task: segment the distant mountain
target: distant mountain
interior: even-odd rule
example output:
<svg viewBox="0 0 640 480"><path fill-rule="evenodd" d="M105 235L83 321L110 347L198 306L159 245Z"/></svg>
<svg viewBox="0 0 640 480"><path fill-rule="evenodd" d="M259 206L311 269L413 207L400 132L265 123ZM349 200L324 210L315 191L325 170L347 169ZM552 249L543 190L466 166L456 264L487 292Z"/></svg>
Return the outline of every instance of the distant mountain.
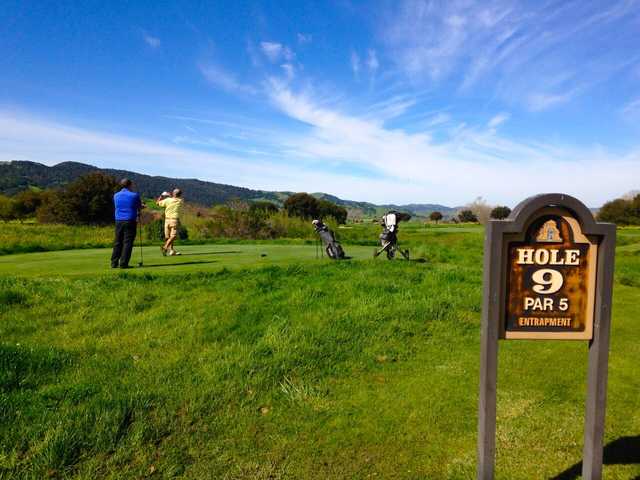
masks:
<svg viewBox="0 0 640 480"><path fill-rule="evenodd" d="M90 172L100 171L120 179L126 177L134 181L139 192L145 197L155 197L161 192L173 186L180 186L185 192L185 198L191 202L206 206L224 203L232 199L238 199L248 201L266 200L281 205L293 192L278 192L257 190L193 179L182 179L158 176L152 176L124 170L104 169L78 162L64 162L50 167L39 163L27 161L12 161L8 162L0 162L0 193L11 195L29 188L49 189L61 187ZM367 202L344 200L326 193L312 193L317 198L323 198L349 209L351 216L378 216L392 209L409 212L413 215L426 216L433 211L440 211L445 216L453 214L458 209L436 204L378 205Z"/></svg>

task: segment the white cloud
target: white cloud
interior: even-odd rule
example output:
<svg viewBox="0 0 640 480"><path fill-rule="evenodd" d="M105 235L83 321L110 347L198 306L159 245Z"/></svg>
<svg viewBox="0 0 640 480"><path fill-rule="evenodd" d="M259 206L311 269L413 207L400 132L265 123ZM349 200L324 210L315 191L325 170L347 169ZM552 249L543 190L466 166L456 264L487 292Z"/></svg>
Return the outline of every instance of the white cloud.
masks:
<svg viewBox="0 0 640 480"><path fill-rule="evenodd" d="M491 118L487 124L487 128L494 129L505 122L510 118L510 114L506 112L501 112Z"/></svg>
<svg viewBox="0 0 640 480"><path fill-rule="evenodd" d="M293 79L295 76L295 69L293 65L288 63L284 64L282 64L281 67L284 71L286 76L289 81Z"/></svg>
<svg viewBox="0 0 640 480"><path fill-rule="evenodd" d="M216 87L231 93L235 93L248 94L252 95L257 93L256 89L250 85L244 84L238 81L234 74L227 71L218 65L208 62L210 63L202 63L198 65L200 71L207 81L207 82Z"/></svg>
<svg viewBox="0 0 640 480"><path fill-rule="evenodd" d="M292 158L322 160L341 163L344 172L356 167L368 169L387 179L390 185L401 189L392 193L391 187L387 189L387 201L423 201L431 199L455 205L481 194L491 201L514 203L529 195L551 191L560 191L572 194L592 205L596 206L634 187L635 178L640 177L640 149L624 155L614 155L596 147L581 149L523 141L514 141L498 136L493 128L477 129L462 126L452 131L448 140L436 142L427 134L388 129L378 123L321 106L307 95L295 93L282 83L272 80L269 86L272 103L288 116L309 126L309 133L299 136L291 136L286 142L286 150ZM507 119L503 117L494 117L494 127Z"/></svg>
<svg viewBox="0 0 640 480"><path fill-rule="evenodd" d="M303 44L311 43L313 39L313 37L311 34L297 33L297 37L298 43L302 45Z"/></svg>
<svg viewBox="0 0 640 480"><path fill-rule="evenodd" d="M276 62L280 57L282 53L283 47L281 43L263 41L260 45L263 52L271 62Z"/></svg>
<svg viewBox="0 0 640 480"><path fill-rule="evenodd" d="M288 47L280 43L274 42L264 41L259 44L265 56L273 63L278 62L281 58L288 62L292 61L294 59L295 55L292 50Z"/></svg>
<svg viewBox="0 0 640 480"><path fill-rule="evenodd" d="M572 91L561 94L541 93L533 93L528 96L526 103L528 108L534 112L546 110L555 106L568 102L575 95L575 91Z"/></svg>
<svg viewBox="0 0 640 480"><path fill-rule="evenodd" d="M148 46L154 49L155 49L159 48L161 44L161 40L157 37L151 35L146 32L143 32L143 39Z"/></svg>
<svg viewBox="0 0 640 480"><path fill-rule="evenodd" d="M629 101L622 109L622 111L623 115L630 116L635 116L636 114L640 114L640 98L636 98L636 99Z"/></svg>
<svg viewBox="0 0 640 480"><path fill-rule="evenodd" d="M396 62L399 70L414 84L434 84L445 80L458 84L461 94L482 83L503 100L524 105L534 110L548 109L570 101L619 70L630 57L624 42L611 35L612 28L631 39L635 34L632 21L640 16L637 0L614 2L603 5L597 2L535 2L526 4L517 0L489 0L481 2L450 1L399 0L384 18L380 31L380 38L389 48L389 57ZM547 86L549 77L564 75L567 65L572 65L575 70L563 86ZM602 47L594 51L591 47L595 42Z"/></svg>

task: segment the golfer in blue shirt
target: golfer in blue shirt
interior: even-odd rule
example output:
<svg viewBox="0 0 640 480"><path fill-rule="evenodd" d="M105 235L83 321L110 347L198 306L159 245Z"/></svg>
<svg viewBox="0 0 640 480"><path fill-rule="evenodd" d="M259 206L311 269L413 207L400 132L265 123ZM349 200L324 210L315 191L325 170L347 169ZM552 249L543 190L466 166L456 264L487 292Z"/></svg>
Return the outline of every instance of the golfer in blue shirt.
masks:
<svg viewBox="0 0 640 480"><path fill-rule="evenodd" d="M111 268L130 268L129 263L136 235L137 219L140 211L143 207L140 196L137 192L132 191L133 183L128 179L123 179L120 183L122 189L114 195L115 217L115 236L111 261Z"/></svg>

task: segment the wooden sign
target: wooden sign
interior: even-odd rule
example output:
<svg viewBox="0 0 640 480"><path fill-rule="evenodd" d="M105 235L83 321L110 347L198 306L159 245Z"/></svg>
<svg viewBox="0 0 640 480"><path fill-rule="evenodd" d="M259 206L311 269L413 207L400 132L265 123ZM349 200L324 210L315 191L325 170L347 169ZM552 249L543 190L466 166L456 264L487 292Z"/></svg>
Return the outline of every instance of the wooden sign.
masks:
<svg viewBox="0 0 640 480"><path fill-rule="evenodd" d="M596 222L589 209L577 199L563 194L545 194L530 198L520 203L506 220L489 222L485 238L483 309L481 331L480 389L478 423L478 460L477 479L490 480L494 476L498 350L498 339L589 340L587 391L582 475L584 479L601 479L608 356L615 243L615 225Z"/></svg>
<svg viewBox="0 0 640 480"><path fill-rule="evenodd" d="M506 297L501 337L505 339L570 339L587 340L592 338L598 244L583 234L579 221L567 210L556 207L542 208L528 223L522 233L505 236L506 275L504 288Z"/></svg>

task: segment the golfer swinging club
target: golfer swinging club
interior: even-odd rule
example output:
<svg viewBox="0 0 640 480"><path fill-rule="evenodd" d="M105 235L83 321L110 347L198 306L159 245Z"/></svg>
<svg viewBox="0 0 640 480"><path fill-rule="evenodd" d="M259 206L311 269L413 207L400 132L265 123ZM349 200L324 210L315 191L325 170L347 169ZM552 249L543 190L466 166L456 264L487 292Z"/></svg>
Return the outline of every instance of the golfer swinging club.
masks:
<svg viewBox="0 0 640 480"><path fill-rule="evenodd" d="M181 253L174 250L173 245L177 237L183 205L182 191L176 187L171 194L165 192L156 199L157 205L165 209L165 215L164 234L166 241L164 245L160 247L163 256L170 255L170 256L181 255Z"/></svg>
<svg viewBox="0 0 640 480"><path fill-rule="evenodd" d="M133 191L133 182L125 178L120 181L121 190L113 196L115 211L115 236L111 260L111 267L125 269L130 268L129 263L136 235L137 219L139 213L144 206L141 201L139 193Z"/></svg>

